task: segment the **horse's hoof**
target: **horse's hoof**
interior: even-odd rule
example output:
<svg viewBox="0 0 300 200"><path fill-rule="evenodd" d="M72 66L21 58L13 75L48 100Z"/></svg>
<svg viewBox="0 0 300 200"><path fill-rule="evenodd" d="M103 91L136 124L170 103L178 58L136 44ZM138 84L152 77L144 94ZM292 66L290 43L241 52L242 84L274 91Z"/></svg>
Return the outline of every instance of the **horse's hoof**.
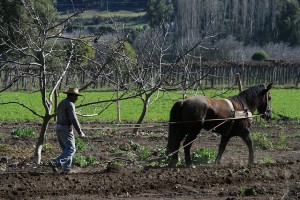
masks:
<svg viewBox="0 0 300 200"><path fill-rule="evenodd" d="M195 169L197 167L193 164L189 166L191 167L189 168Z"/></svg>
<svg viewBox="0 0 300 200"><path fill-rule="evenodd" d="M185 168L190 168L195 169L197 167L193 164L189 164L185 166L187 167Z"/></svg>
<svg viewBox="0 0 300 200"><path fill-rule="evenodd" d="M247 167L250 168L252 168L254 165L254 163L248 163Z"/></svg>
<svg viewBox="0 0 300 200"><path fill-rule="evenodd" d="M176 168L177 161L175 160L171 160L168 165L169 168Z"/></svg>

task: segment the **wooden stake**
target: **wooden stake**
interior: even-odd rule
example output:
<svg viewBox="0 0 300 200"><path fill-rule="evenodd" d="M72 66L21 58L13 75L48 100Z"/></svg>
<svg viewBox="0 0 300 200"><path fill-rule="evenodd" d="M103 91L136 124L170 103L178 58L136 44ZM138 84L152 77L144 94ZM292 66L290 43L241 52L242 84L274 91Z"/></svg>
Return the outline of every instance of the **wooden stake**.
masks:
<svg viewBox="0 0 300 200"><path fill-rule="evenodd" d="M242 92L243 91L242 82L241 84L240 74L238 73L236 73L236 84L237 84L239 88L239 92Z"/></svg>

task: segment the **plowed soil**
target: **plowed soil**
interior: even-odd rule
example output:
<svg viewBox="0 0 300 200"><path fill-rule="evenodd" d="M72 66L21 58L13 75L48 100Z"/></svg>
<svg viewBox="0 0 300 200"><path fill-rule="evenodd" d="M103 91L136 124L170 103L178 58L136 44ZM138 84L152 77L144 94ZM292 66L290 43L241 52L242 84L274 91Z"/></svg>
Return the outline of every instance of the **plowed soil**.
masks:
<svg viewBox="0 0 300 200"><path fill-rule="evenodd" d="M75 152L78 154L97 157L98 162L84 167L74 166L74 174L54 174L47 163L59 154L59 149L53 129L54 124L50 124L40 165L33 163L32 159L36 138L13 138L10 133L17 127L31 127L38 133L41 124L31 122L23 123L0 123L0 199L141 199L145 200L164 199L220 199L224 200L243 199L300 199L300 122L282 121L271 121L267 123L255 122L250 129L252 133L268 134L268 140L275 146L264 150L260 148L255 148L255 165L251 167L247 166L248 149L240 138L232 138L227 147L223 157L221 165L210 164L202 165L196 165L196 168L168 168L164 165L158 165L149 163L144 160L138 160L132 149L133 144L148 147L154 152L166 146L167 140L167 129L165 125L151 127L150 125L140 130L139 135L132 135L130 128L115 128L114 124L92 123L82 123L83 127L87 136L85 150ZM216 151L220 140L220 136L210 133L202 132L200 137L195 142L192 149L203 147L211 148ZM279 148L280 135L286 135L285 148ZM146 160L158 158L156 154Z"/></svg>

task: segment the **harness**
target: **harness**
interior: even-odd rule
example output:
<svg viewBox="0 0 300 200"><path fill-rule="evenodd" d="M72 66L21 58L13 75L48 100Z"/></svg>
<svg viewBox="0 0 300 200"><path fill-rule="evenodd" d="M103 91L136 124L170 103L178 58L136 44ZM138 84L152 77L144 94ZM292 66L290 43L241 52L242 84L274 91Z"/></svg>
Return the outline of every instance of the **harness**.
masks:
<svg viewBox="0 0 300 200"><path fill-rule="evenodd" d="M235 111L235 110L232 103L229 99L224 99L228 104L231 110L231 117L236 119L247 118L251 117L253 116L251 112L246 109L243 111Z"/></svg>
<svg viewBox="0 0 300 200"><path fill-rule="evenodd" d="M231 110L231 116L229 117L234 118L233 120L231 120L229 129L226 135L224 136L226 136L230 133L234 123L235 118L236 119L241 119L250 118L250 123L252 120L252 113L246 109L243 111L236 111L233 106L232 102L228 99L224 99L228 104Z"/></svg>

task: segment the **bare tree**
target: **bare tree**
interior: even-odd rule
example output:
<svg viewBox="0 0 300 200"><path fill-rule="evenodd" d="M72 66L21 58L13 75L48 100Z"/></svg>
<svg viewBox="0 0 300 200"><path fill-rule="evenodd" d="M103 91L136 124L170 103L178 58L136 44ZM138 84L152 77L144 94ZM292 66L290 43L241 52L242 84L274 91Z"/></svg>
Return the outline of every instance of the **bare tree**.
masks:
<svg viewBox="0 0 300 200"><path fill-rule="evenodd" d="M143 104L143 109L134 129L132 133L136 134L146 114L150 104L157 99L153 95L161 91L165 91L169 89L176 89L181 88L185 92L192 87L199 84L203 76L198 74L199 70L192 69L196 61L201 63L201 52L210 49L204 45L204 42L215 37L219 34L214 30L212 30L215 17L211 15L206 25L205 31L202 31L201 36L196 40L192 41L187 45L178 46L178 43L174 42L174 35L170 34L170 25L166 29L159 27L155 27L152 29L147 30L139 34L135 41L134 46L137 54L136 58L132 63L131 67L126 66L126 71L130 78L132 84L131 88L136 88L134 89L143 95L139 96ZM181 76L175 84L173 77L179 75L175 74L180 72ZM192 70L195 74L191 74ZM177 68L179 71L175 72Z"/></svg>
<svg viewBox="0 0 300 200"><path fill-rule="evenodd" d="M6 85L2 91L6 90L23 77L30 77L38 82L38 90L41 95L41 103L44 109L43 113L39 113L32 107L23 103L18 100L8 102L2 101L1 104L16 104L21 106L42 119L42 124L34 155L34 160L37 164L41 162L41 155L42 149L45 139L46 132L50 121L56 115L55 106L57 103L57 92L63 85L68 86L81 86L81 90L96 82L98 77L108 77L104 70L108 64L108 60L115 55L119 49L114 49L109 53L101 52L102 57L94 60L93 56L81 54L78 50L78 44L89 48L93 48L89 41L95 38L83 38L80 33L69 35L63 33L73 19L84 11L83 10L77 11L67 17L65 20L58 22L54 19L48 18L42 16L49 16L51 13L40 13L32 1L21 0L22 6L27 16L32 19L32 24L30 29L23 30L21 26L8 24L9 29L15 32L23 43L14 42L12 38L14 35L7 31L7 27L0 27L1 34L5 36L1 41L1 45L5 45L7 50L1 54L1 66L0 70L4 70L17 71L13 75L11 82ZM83 62L89 63L94 73L90 74L87 71L86 75L88 78L84 85L77 85L76 76L67 76L81 69L83 72L86 65L82 65ZM80 106L86 106L102 103L99 101ZM111 44L105 49L110 49ZM70 77L75 79L68 80ZM51 10L46 11L51 12Z"/></svg>

